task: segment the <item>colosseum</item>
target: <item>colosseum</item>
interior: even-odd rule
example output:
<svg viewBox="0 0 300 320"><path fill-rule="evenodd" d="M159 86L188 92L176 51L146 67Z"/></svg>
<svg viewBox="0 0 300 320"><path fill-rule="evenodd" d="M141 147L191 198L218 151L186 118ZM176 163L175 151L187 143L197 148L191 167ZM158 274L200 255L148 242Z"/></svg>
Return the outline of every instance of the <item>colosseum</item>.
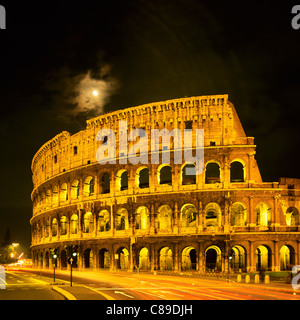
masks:
<svg viewBox="0 0 300 320"><path fill-rule="evenodd" d="M42 146L35 155L32 162L33 183L34 187L31 196L33 204L33 215L30 221L32 229L32 243L31 248L34 265L40 268L51 268L53 263L51 255L53 248L58 250L57 268L69 268L67 246L78 245L78 260L75 266L78 270L91 269L158 271L188 272L203 273L213 270L217 272L254 272L263 269L272 271L289 270L293 265L300 264L300 238L299 213L300 179L280 178L278 182L263 182L255 157L256 149L254 138L246 136L234 106L228 99L228 94L184 98L152 103L111 112L86 121L86 129L72 135L65 131L59 134ZM149 137L152 129L190 129L194 133L196 129L204 129L204 165L202 174L187 174L187 169L193 169L196 164L189 162L177 163L174 159L174 136L170 138L170 147L167 151L161 141L157 152L161 155L165 152L170 152L170 163L150 164L150 152L148 164L124 162L124 154L118 151L121 146L119 131L119 121L127 121L127 132L139 128L143 128ZM116 134L116 163L99 164L96 157L98 148L110 138L96 139L100 129L112 129ZM134 145L135 141L128 141L127 149Z"/></svg>

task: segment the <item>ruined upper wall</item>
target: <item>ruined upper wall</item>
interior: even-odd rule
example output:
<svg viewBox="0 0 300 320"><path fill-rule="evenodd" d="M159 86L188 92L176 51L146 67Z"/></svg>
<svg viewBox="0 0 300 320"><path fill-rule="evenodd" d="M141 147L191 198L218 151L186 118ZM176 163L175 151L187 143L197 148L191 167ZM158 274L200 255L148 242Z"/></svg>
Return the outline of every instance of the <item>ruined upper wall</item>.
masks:
<svg viewBox="0 0 300 320"><path fill-rule="evenodd" d="M73 135L65 131L59 134L42 146L35 155L32 162L33 182L35 186L57 174L85 165L90 164L97 163L96 152L101 142L96 140L97 132L101 129L108 128L114 130L116 134L117 144L118 149L118 141L119 121L127 121L127 128L128 134L132 129L139 128L143 128L147 133L149 139L151 129L161 129L165 128L170 131L175 128L179 129L183 132L187 124L192 125L193 133L197 129L204 129L204 145L207 147L212 145L217 146L251 145L255 148L253 138L247 138L241 124L235 109L232 103L228 101L228 94L221 95L203 96L175 99L147 104L139 106L124 109L105 114L87 121L86 129L79 132ZM128 148L134 143L128 143Z"/></svg>

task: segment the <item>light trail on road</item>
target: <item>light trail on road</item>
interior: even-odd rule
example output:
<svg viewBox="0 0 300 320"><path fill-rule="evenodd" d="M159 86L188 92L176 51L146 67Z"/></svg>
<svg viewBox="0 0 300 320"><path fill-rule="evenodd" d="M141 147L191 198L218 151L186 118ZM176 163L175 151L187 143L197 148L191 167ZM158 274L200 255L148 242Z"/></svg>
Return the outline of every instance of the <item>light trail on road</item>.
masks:
<svg viewBox="0 0 300 320"><path fill-rule="evenodd" d="M223 280L173 276L146 274L137 274L121 272L101 272L73 271L73 277L74 285L80 285L90 289L99 294L99 299L118 300L300 300L300 295L291 289L287 292L280 291L280 287L277 288L275 283L272 288L262 285L245 284L232 282L227 282ZM68 281L69 272L56 270L56 278L68 285ZM45 277L45 279L36 279L39 281L47 281L46 277L51 280L51 269L48 272L31 270L31 272L38 272ZM286 285L285 290L290 287ZM63 286L66 290L68 286Z"/></svg>

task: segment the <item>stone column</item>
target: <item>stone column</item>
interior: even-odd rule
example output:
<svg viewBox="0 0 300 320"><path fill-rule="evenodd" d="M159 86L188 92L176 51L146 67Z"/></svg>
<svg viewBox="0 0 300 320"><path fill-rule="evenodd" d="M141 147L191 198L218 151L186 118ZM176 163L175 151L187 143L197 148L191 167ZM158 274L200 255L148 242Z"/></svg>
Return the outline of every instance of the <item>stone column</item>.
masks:
<svg viewBox="0 0 300 320"><path fill-rule="evenodd" d="M272 259L272 271L280 271L280 262L279 255L278 242L276 239L274 242L274 248L272 256L273 256Z"/></svg>
<svg viewBox="0 0 300 320"><path fill-rule="evenodd" d="M70 179L68 179L67 184L67 201L70 205L71 201L71 183Z"/></svg>
<svg viewBox="0 0 300 320"><path fill-rule="evenodd" d="M57 239L59 242L61 233L60 226L61 228L61 222L59 216L60 215L56 215L57 223Z"/></svg>
<svg viewBox="0 0 300 320"><path fill-rule="evenodd" d="M114 172L115 171L111 171L110 180L110 193L113 197L114 196L116 188L116 176Z"/></svg>
<svg viewBox="0 0 300 320"><path fill-rule="evenodd" d="M255 256L254 245L252 241L249 241L249 251L247 251L247 272L252 272L256 271L255 258Z"/></svg>
<svg viewBox="0 0 300 320"><path fill-rule="evenodd" d="M70 218L71 220L72 213L70 214L68 214L67 219L67 235L68 239L70 239L70 235L71 233L70 229L71 223Z"/></svg>
<svg viewBox="0 0 300 320"><path fill-rule="evenodd" d="M93 175L94 181L94 195L98 196L97 195L99 194L99 179L97 174L95 173L94 177Z"/></svg>
<svg viewBox="0 0 300 320"><path fill-rule="evenodd" d="M58 208L60 205L60 195L61 183L62 182L58 181L57 188L57 204Z"/></svg>
<svg viewBox="0 0 300 320"><path fill-rule="evenodd" d="M78 232L79 238L82 238L82 214L81 209L78 208L77 211L78 209Z"/></svg>
<svg viewBox="0 0 300 320"><path fill-rule="evenodd" d="M196 219L197 232L201 232L203 231L204 223L205 218L204 220L203 208L201 199L198 199L198 215L197 213L198 220L198 224Z"/></svg>
<svg viewBox="0 0 300 320"><path fill-rule="evenodd" d="M150 234L154 234L155 232L155 206L153 201L151 201L150 204Z"/></svg>
<svg viewBox="0 0 300 320"><path fill-rule="evenodd" d="M255 213L253 207L253 196L249 196L249 209L247 217L247 223L248 223L250 227L255 227L256 225L256 218Z"/></svg>
<svg viewBox="0 0 300 320"><path fill-rule="evenodd" d="M155 269L155 246L154 244L150 244L149 252L150 266L151 271L154 271Z"/></svg>
<svg viewBox="0 0 300 320"><path fill-rule="evenodd" d="M197 254L197 258L196 263L197 261L197 268L196 266L197 271L201 273L204 272L205 260L205 256L203 252L203 241L198 241Z"/></svg>
<svg viewBox="0 0 300 320"><path fill-rule="evenodd" d="M129 217L129 229L128 231L130 235L133 235L135 231L135 227L134 223L135 225L134 212L134 207L132 203L130 203L129 206L128 219Z"/></svg>
<svg viewBox="0 0 300 320"><path fill-rule="evenodd" d="M132 169L130 169L128 173L128 194L133 194L135 189L135 180L134 173Z"/></svg>
<svg viewBox="0 0 300 320"><path fill-rule="evenodd" d="M111 230L113 238L115 234L115 224L114 215L115 217L114 212L114 206L111 202L110 207L110 218Z"/></svg>
<svg viewBox="0 0 300 320"><path fill-rule="evenodd" d="M228 157L226 156L224 156L224 162L223 173L223 177L219 177L224 180L223 181L224 188L228 188L230 181L230 164L228 162ZM222 179L221 182L222 184Z"/></svg>
<svg viewBox="0 0 300 320"><path fill-rule="evenodd" d="M173 224L173 233L176 234L177 234L179 230L180 220L178 216L178 202L176 201L174 201L174 216L172 226Z"/></svg>
<svg viewBox="0 0 300 320"><path fill-rule="evenodd" d="M93 210L92 214L93 216L93 236L96 237L97 235L97 213Z"/></svg>
<svg viewBox="0 0 300 320"><path fill-rule="evenodd" d="M110 257L110 271L114 271L115 269L115 258L114 256L115 254L113 245L111 245L110 249L109 247Z"/></svg>
<svg viewBox="0 0 300 320"><path fill-rule="evenodd" d="M272 213L272 218L271 225L276 226L274 227L279 226L280 226L280 222L278 206L278 202L279 196L277 195L278 196L274 196L273 199L274 209Z"/></svg>

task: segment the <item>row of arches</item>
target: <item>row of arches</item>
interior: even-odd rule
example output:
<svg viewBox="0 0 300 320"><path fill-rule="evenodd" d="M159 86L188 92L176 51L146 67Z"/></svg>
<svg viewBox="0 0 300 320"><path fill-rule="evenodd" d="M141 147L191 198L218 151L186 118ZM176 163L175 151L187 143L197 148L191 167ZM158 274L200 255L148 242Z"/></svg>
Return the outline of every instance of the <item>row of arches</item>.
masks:
<svg viewBox="0 0 300 320"><path fill-rule="evenodd" d="M68 191L68 185L65 181L59 186L55 184L52 188L47 188L45 192L40 192L34 199L34 204L38 206L54 206L67 201L70 199L75 200L80 197L80 181L77 179L73 179L70 184L70 191ZM220 164L216 162L210 161L205 166L205 184L220 183L221 181L221 173ZM191 185L196 184L197 180L195 164L190 163L186 163L181 166L180 183L182 185ZM157 185L172 185L173 181L172 167L166 163L158 167L157 174ZM230 183L245 182L245 165L238 161L233 161L230 165ZM139 189L149 188L149 168L146 166L141 166L136 171L134 177L134 186ZM128 190L129 184L129 172L125 169L121 169L116 174L114 190L118 192ZM82 197L88 197L95 195L95 180L93 176L88 176L83 180L82 191ZM99 186L101 194L107 194L111 192L111 176L109 172L106 172L101 175Z"/></svg>
<svg viewBox="0 0 300 320"><path fill-rule="evenodd" d="M107 209L103 209L97 214L88 211L84 214L80 225L78 214L74 214L69 217L62 215L59 220L55 217L42 223L37 222L33 227L33 231L39 239L42 237L49 237L50 233L52 237L56 237L59 231L59 235L73 234L78 234L80 226L83 233L92 233L95 229L98 233L110 231L113 223L115 230L128 230L130 227L130 219L128 210L125 208L119 208L113 216ZM183 205L180 209L178 226L182 228L189 228L196 227L196 223L198 215L198 211L194 204L188 203ZM205 227L210 227L221 226L222 218L222 214L221 207L216 202L210 202L204 209L203 222ZM174 213L172 209L169 205L161 205L158 209L154 225L159 230L166 230L171 229L174 224ZM230 226L246 226L247 222L247 208L242 202L235 202L229 208ZM151 220L150 212L147 206L139 206L134 213L132 227L137 230L147 230L150 228ZM271 206L264 202L260 202L255 208L256 218L256 224L259 226L268 226L271 222ZM287 224L291 226L299 224L299 211L294 207L289 207L286 214Z"/></svg>
<svg viewBox="0 0 300 320"><path fill-rule="evenodd" d="M200 263L199 253L193 245L184 247L181 251L179 262L181 271L199 271L201 263L204 271L209 271L220 272L225 271L225 255L229 262L229 268L231 272L246 271L249 257L245 248L240 245L234 245L228 252L224 252L218 245L211 245L206 248L204 252L203 261ZM120 247L114 255L106 248L102 248L97 252L89 248L85 249L79 256L83 268L88 268L111 269L113 262L115 269L127 270L131 268L130 253L127 247ZM157 260L154 264L156 270L167 271L171 271L175 269L175 256L171 247L165 246L159 249L154 258L150 251L146 246L139 249L133 262L133 269L137 268L144 271L151 270L152 258ZM272 270L272 252L269 246L265 245L259 245L255 251L255 270ZM289 245L283 245L279 251L279 268L281 271L290 270L295 263L295 251L293 247ZM36 262L44 267L49 268L51 263L49 251L45 251L45 261L42 252ZM61 268L67 268L67 255L66 250L62 250L59 254Z"/></svg>

